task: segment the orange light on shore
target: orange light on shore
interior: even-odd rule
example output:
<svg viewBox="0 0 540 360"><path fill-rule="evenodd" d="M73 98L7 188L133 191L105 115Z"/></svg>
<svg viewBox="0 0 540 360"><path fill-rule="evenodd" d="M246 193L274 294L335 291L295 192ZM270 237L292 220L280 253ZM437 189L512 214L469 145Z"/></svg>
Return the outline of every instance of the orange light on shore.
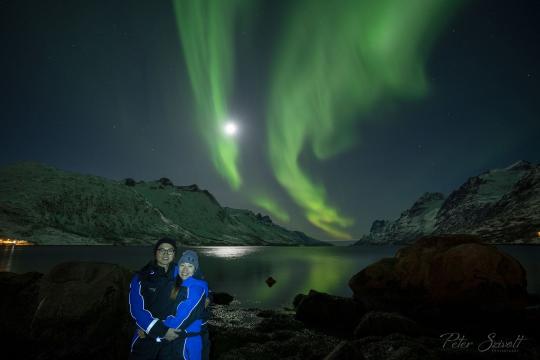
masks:
<svg viewBox="0 0 540 360"><path fill-rule="evenodd" d="M8 238L0 238L0 245L8 245L25 246L29 246L34 244L25 240L12 239Z"/></svg>
<svg viewBox="0 0 540 360"><path fill-rule="evenodd" d="M539 237L540 239L540 231L537 232L537 237Z"/></svg>

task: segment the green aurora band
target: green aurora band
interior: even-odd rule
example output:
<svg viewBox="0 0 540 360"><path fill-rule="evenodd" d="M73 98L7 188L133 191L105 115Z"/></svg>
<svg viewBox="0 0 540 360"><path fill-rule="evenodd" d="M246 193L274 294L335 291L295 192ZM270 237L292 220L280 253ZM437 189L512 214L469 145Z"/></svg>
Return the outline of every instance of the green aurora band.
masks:
<svg viewBox="0 0 540 360"><path fill-rule="evenodd" d="M427 93L427 83L424 67L429 48L438 32L462 2L455 0L343 0L332 2L325 0L306 0L297 2L286 20L273 69L267 120L269 158L277 181L303 210L311 223L335 238L346 239L352 238L345 229L354 223L328 202L326 190L320 182L314 182L300 166L299 157L305 147L309 147L318 159L323 160L346 150L355 144L354 125L366 112L383 102L401 98L418 99Z"/></svg>
<svg viewBox="0 0 540 360"><path fill-rule="evenodd" d="M252 197L252 201L254 204L267 211L273 216L283 222L290 222L290 217L288 213L274 200L266 195L262 194L257 195Z"/></svg>
<svg viewBox="0 0 540 360"><path fill-rule="evenodd" d="M234 29L236 20L245 11L253 7L249 0L173 0L177 26L181 41L196 104L197 120L197 125L209 149L214 166L221 176L225 178L233 189L238 189L243 182L238 168L238 147L233 138L225 136L222 130L225 122L229 116L228 104L233 82L234 72Z"/></svg>

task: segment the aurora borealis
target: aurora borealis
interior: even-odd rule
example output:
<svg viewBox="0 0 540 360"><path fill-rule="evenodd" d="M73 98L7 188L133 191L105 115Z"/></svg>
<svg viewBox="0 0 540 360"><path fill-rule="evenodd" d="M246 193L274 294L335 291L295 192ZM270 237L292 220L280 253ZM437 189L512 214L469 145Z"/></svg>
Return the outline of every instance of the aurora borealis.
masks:
<svg viewBox="0 0 540 360"><path fill-rule="evenodd" d="M194 93L197 123L205 141L209 147L212 161L217 171L228 180L233 189L238 189L242 182L241 176L238 169L238 147L232 139L223 136L220 130L229 115L229 101L234 73L234 29L235 21L240 12L249 2L244 0L218 1L220 0L194 1L173 0L183 52Z"/></svg>
<svg viewBox="0 0 540 360"><path fill-rule="evenodd" d="M444 1L422 0L409 1L406 8L400 0L371 1L341 1L338 6L326 1L314 1L308 0L297 4L282 36L284 41L279 54L273 78L268 123L268 139L271 162L278 181L304 210L310 222L336 238L351 239L344 229L352 224L353 220L344 216L335 208L329 205L324 185L312 179L303 171L298 163L299 156L304 146L308 146L319 160L324 160L351 147L355 141L355 134L351 124L362 119L363 114L382 101L396 96L417 97L425 93L427 80L424 71L425 55L437 29L451 13L450 2Z"/></svg>
<svg viewBox="0 0 540 360"><path fill-rule="evenodd" d="M272 1L266 0L174 0L154 3L118 1L113 4L100 0L87 4L20 1L7 1L2 14L2 40L4 45L2 93L3 150L0 156L0 165L23 160L39 161L68 170L117 179L129 177L143 180L168 177L177 185L197 184L211 192L222 205L259 211L286 227L322 239L357 239L377 219L394 219L425 191L449 192L472 175L488 169L505 166L517 160L540 161L540 149L534 145L540 132L538 48L540 30L535 21L540 5L530 0L511 6L501 0L484 3L476 1L411 0L405 4L397 0L344 0L336 2L317 0ZM238 118L238 135L226 136L222 125Z"/></svg>
<svg viewBox="0 0 540 360"><path fill-rule="evenodd" d="M324 185L311 178L301 168L297 159L305 146L309 146L318 159L326 159L351 147L356 142L351 124L378 103L393 96L418 97L426 92L427 83L424 72L425 55L437 31L460 2L414 0L404 9L400 0L348 0L336 4L321 0L308 0L294 2L280 34L275 62L272 66L267 124L268 132L267 151L275 177L297 205L303 209L309 222L336 238L351 239L344 229L353 224L353 219L344 216L329 204ZM217 0L195 1L174 0L175 10L181 41L195 97L200 129L209 147L216 170L238 191L242 178L238 169L238 148L234 141L214 132L229 115L228 105L233 74L234 24L239 12L246 9L248 3L236 0L227 2ZM264 196L255 198L255 203L281 220L288 218L276 203Z"/></svg>

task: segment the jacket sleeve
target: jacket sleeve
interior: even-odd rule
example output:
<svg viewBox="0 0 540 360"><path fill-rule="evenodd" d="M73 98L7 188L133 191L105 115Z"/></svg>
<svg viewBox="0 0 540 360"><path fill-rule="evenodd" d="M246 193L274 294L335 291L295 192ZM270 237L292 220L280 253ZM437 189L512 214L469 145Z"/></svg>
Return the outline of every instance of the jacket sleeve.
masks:
<svg viewBox="0 0 540 360"><path fill-rule="evenodd" d="M193 321L197 319L201 312L204 310L206 297L204 288L200 286L191 286L187 288L187 298L178 304L175 315L169 315L165 321L156 323L152 328L149 334L153 337L157 337L164 336L165 332L170 328L185 330Z"/></svg>
<svg viewBox="0 0 540 360"><path fill-rule="evenodd" d="M159 319L154 317L150 311L145 308L145 302L143 297L141 293L141 282L139 276L135 275L132 279L130 286L129 298L129 302L130 312L138 327L145 331L147 334L152 329Z"/></svg>

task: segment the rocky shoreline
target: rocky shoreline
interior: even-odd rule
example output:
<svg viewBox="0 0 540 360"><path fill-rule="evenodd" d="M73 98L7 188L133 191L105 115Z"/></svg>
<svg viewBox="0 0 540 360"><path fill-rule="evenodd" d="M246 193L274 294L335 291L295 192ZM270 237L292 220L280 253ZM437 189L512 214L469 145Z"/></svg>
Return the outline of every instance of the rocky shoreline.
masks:
<svg viewBox="0 0 540 360"><path fill-rule="evenodd" d="M209 326L212 359L361 359L371 360L396 359L540 359L540 297L527 294L525 272L517 261L493 247L465 237L430 237L399 251L394 258L384 259L363 269L352 277L349 284L355 295L349 299L313 291L297 295L293 302L294 309L268 310L236 308L224 304L232 299L225 295L216 297ZM58 265L45 275L37 273L16 274L6 272L0 273L0 331L4 352L22 359L127 359L133 326L126 299L132 272L115 264L72 262Z"/></svg>

